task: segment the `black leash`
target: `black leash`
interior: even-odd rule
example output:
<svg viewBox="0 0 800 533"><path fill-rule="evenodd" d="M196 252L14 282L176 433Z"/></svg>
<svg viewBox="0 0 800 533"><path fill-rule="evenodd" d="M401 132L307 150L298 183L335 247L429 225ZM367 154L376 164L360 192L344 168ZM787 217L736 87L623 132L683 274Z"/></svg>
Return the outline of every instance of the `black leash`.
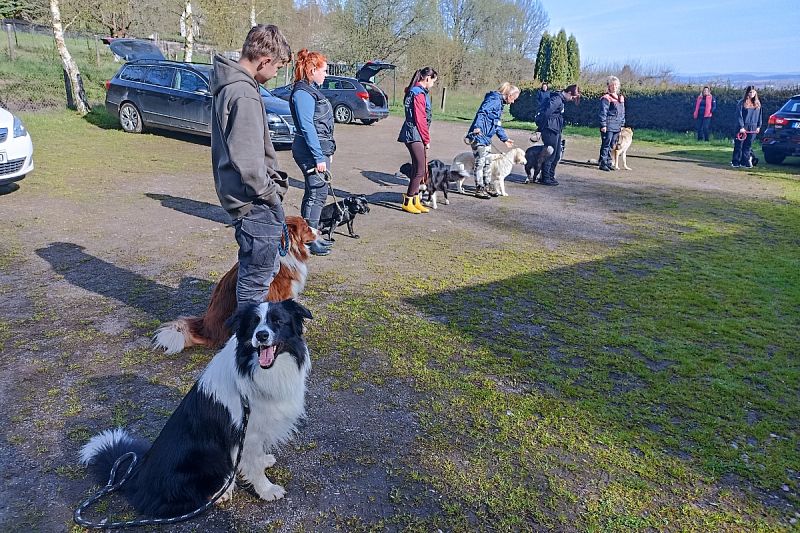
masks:
<svg viewBox="0 0 800 533"><path fill-rule="evenodd" d="M250 412L249 401L242 395L241 399L243 411L242 429L236 461L232 474L224 486L214 494L212 498L201 507L189 513L180 516L169 518L159 518L135 520L122 522L92 522L82 517L81 513L103 497L119 489L127 480L132 473L138 461L137 455L133 452L128 452L117 459L112 467L107 485L99 492L82 503L74 512L73 519L76 524L89 529L118 529L156 525L173 524L189 520L203 513L216 503L219 498L226 492L235 480L242 453ZM130 457L131 463L126 472L118 482L114 483L118 467Z"/></svg>
<svg viewBox="0 0 800 533"><path fill-rule="evenodd" d="M322 173L323 180L328 184L329 193L333 196L334 200L334 204L336 207L340 215L344 212L344 209L339 206L337 197L332 186L332 177L331 172L327 170Z"/></svg>

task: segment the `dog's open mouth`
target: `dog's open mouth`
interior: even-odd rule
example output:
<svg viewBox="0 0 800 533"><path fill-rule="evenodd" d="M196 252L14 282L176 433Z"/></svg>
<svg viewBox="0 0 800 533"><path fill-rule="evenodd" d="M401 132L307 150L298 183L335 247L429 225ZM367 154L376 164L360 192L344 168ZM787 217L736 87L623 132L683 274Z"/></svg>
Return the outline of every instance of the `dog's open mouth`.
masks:
<svg viewBox="0 0 800 533"><path fill-rule="evenodd" d="M261 345L258 346L259 360L259 364L263 369L267 369L271 367L274 363L276 358L276 345L269 346Z"/></svg>

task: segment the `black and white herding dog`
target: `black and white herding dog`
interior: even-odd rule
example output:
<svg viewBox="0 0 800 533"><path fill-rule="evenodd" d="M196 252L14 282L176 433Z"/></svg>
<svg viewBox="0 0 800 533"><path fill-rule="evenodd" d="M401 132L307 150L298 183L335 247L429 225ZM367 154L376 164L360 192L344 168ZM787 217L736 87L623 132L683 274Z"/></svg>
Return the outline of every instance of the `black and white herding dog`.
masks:
<svg viewBox="0 0 800 533"><path fill-rule="evenodd" d="M123 454L132 451L138 455L138 465L120 490L139 514L157 518L169 518L191 512L207 503L232 477L241 437L243 414L242 396L249 402L250 413L238 472L263 500L277 500L284 496L286 489L269 481L264 470L275 463L275 457L267 451L291 438L301 417L305 416L304 401L306 378L311 366L309 352L303 337L303 319L313 318L308 310L291 299L277 303L264 303L243 308L230 319L229 325L235 334L215 356L177 408L153 443L131 435L121 428L105 431L92 438L80 451L80 460L101 484L106 484L113 463ZM118 480L131 463L125 461L117 471ZM220 500L230 500L235 482Z"/></svg>

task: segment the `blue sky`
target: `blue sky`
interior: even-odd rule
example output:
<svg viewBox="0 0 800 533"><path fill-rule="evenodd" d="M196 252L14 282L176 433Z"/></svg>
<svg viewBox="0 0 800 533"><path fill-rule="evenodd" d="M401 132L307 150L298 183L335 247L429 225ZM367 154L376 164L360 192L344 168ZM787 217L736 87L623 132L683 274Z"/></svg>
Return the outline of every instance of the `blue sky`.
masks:
<svg viewBox="0 0 800 533"><path fill-rule="evenodd" d="M664 0L659 2L620 0L606 2L585 0L541 0L550 18L550 32L557 32L562 28L575 35L580 46L582 65L620 63L637 60L644 65L666 65L678 74L751 72L756 73L800 73L800 0L691 0Z"/></svg>

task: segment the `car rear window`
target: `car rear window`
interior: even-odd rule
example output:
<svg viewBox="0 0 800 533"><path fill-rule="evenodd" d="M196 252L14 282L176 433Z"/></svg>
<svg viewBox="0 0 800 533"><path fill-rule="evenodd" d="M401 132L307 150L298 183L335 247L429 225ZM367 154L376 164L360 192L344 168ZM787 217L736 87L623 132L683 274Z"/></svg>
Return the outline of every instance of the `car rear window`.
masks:
<svg viewBox="0 0 800 533"><path fill-rule="evenodd" d="M177 69L175 76L175 80L173 87L183 91L191 92L206 91L208 90L208 85L202 77L193 72L181 69Z"/></svg>
<svg viewBox="0 0 800 533"><path fill-rule="evenodd" d="M794 113L800 113L800 98L797 99L793 98L786 102L786 103L780 110L781 112Z"/></svg>
<svg viewBox="0 0 800 533"><path fill-rule="evenodd" d="M145 68L141 66L127 65L123 69L119 77L122 79L130 81L140 82L144 81Z"/></svg>
<svg viewBox="0 0 800 533"><path fill-rule="evenodd" d="M169 67L148 67L146 75L145 82L155 85L165 87L171 87L174 69Z"/></svg>
<svg viewBox="0 0 800 533"><path fill-rule="evenodd" d="M322 88L330 90L336 90L341 89L341 85L339 81L338 80L330 79L325 79L322 85Z"/></svg>

